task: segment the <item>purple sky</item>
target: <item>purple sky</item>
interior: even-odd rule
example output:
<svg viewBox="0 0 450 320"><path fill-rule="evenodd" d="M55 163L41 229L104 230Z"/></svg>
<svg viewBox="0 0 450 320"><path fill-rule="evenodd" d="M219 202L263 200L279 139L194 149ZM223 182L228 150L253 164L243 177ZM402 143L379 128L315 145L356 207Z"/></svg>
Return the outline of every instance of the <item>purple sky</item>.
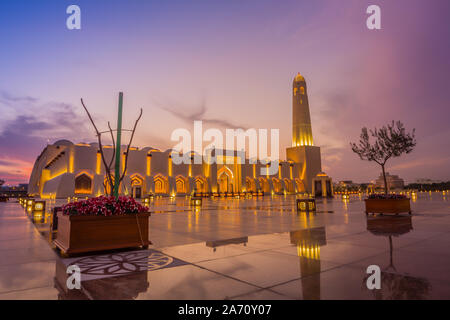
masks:
<svg viewBox="0 0 450 320"><path fill-rule="evenodd" d="M409 130L415 127L418 144L414 152L388 163L388 171L411 182L418 178L450 180L450 136L449 119L450 31L449 24L450 0L401 0L393 1L331 0L303 1L128 1L0 1L0 35L3 45L0 53L0 176L10 184L26 182L34 161L46 144L64 138L77 142L92 142L95 138L79 102L82 96L102 128L108 119L115 123L118 91L125 93L125 126L131 126L140 106L145 110L135 141L138 147L151 146L165 149L173 146L169 136L174 129L182 127L191 129L193 119L202 120L210 127L280 128L280 157L285 158L284 149L291 144L291 84L296 73L301 72L307 80L315 145L322 146L322 168L336 181L346 179L361 182L372 180L380 173L376 164L361 161L350 149L349 142L358 140L361 128L378 126L400 119ZM82 30L68 31L65 25L67 5L77 3L82 9ZM378 4L382 11L382 30L371 31L366 28L366 9L369 4Z"/></svg>

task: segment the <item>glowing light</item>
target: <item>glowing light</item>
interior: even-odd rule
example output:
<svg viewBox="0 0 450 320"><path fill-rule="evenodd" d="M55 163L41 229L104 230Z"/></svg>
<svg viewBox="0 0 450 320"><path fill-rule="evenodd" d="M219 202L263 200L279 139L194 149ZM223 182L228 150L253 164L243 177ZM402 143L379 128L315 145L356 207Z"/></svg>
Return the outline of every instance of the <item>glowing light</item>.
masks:
<svg viewBox="0 0 450 320"><path fill-rule="evenodd" d="M168 174L170 178L172 175L172 159L171 155L169 155L168 162Z"/></svg>
<svg viewBox="0 0 450 320"><path fill-rule="evenodd" d="M100 174L101 166L101 155L100 151L97 151L96 162L96 174L98 175Z"/></svg>
<svg viewBox="0 0 450 320"><path fill-rule="evenodd" d="M147 177L148 176L152 175L151 174L151 162L152 156L149 152L147 155L146 170Z"/></svg>

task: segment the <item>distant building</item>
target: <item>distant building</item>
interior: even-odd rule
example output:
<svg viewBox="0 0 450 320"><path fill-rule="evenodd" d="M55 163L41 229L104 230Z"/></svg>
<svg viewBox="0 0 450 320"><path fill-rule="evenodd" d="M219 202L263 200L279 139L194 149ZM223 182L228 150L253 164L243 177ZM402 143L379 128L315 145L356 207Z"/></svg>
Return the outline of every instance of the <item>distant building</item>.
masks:
<svg viewBox="0 0 450 320"><path fill-rule="evenodd" d="M421 178L419 179L415 179L417 180L413 183L420 184L427 184L439 183L443 182L439 180L434 180L425 178Z"/></svg>
<svg viewBox="0 0 450 320"><path fill-rule="evenodd" d="M26 196L27 192L28 184L20 184L16 186L1 186L0 189L0 196L12 198L21 197Z"/></svg>
<svg viewBox="0 0 450 320"><path fill-rule="evenodd" d="M387 180L388 189L402 189L404 186L404 180L402 179L397 175L390 175L387 171L386 174L386 182ZM376 179L375 183L375 187L378 188L384 188L384 179L382 174L380 174L380 176Z"/></svg>

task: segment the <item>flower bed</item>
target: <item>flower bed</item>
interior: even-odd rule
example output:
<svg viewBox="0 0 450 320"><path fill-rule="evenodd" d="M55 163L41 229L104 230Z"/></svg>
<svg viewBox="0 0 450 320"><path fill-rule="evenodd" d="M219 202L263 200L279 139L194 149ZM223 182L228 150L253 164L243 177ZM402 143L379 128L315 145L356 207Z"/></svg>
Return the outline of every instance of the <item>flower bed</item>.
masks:
<svg viewBox="0 0 450 320"><path fill-rule="evenodd" d="M67 204L61 207L64 215L96 215L107 216L131 214L145 213L148 212L148 208L136 202L134 198L128 197L118 197L117 201L115 197L111 197L99 196L101 197L91 198L87 200L79 201Z"/></svg>
<svg viewBox="0 0 450 320"><path fill-rule="evenodd" d="M67 204L62 207L62 211L57 213L57 234L54 244L63 252L67 254L80 253L123 248L136 247L140 246L146 248L150 243L148 237L149 213L147 208L136 202L133 198L123 197L119 197L117 200L113 197L104 197L99 197Z"/></svg>

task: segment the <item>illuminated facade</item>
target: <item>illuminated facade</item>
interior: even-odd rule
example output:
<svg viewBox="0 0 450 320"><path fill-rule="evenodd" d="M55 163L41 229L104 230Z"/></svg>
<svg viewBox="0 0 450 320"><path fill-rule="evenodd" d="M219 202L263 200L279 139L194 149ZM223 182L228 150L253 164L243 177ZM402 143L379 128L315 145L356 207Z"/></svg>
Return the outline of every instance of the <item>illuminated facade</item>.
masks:
<svg viewBox="0 0 450 320"><path fill-rule="evenodd" d="M120 189L120 193L138 198L151 193L164 196L187 195L196 192L206 194L236 194L244 192L262 192L266 194L293 194L306 192L312 193L312 181L321 170L320 148L313 145L305 78L298 74L294 81L293 104L293 141L295 146L287 149L287 160L279 162L278 171L273 175L269 175L268 165L249 163L243 152L231 151L232 156L225 156L226 151L222 152L222 164L211 164L201 161L195 161L191 163L173 164L172 159L173 150L162 151L151 147L141 148L130 148L127 167ZM35 162L28 187L28 194L44 198L62 198L74 196L98 196L106 193L108 187L105 169L97 143L85 144L75 144L66 140L60 140L44 149ZM111 159L114 148L106 146L104 152L106 159ZM126 149L122 147L121 173L125 170L123 166ZM191 152L190 156L191 160L202 156ZM212 154L217 156L215 149Z"/></svg>
<svg viewBox="0 0 450 320"><path fill-rule="evenodd" d="M309 106L306 83L305 78L298 73L293 82L293 119L292 132L292 146L313 146L313 140L311 122Z"/></svg>

